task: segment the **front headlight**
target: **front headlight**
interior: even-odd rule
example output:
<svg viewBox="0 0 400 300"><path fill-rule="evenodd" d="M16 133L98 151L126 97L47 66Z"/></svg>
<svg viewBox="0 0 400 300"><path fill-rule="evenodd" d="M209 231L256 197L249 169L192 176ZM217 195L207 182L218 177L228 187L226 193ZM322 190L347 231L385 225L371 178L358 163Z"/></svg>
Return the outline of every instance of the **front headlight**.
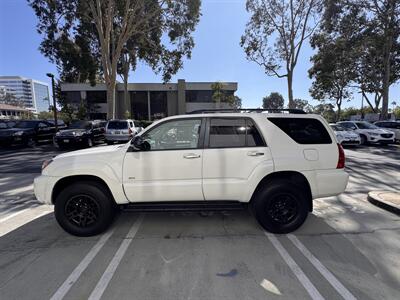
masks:
<svg viewBox="0 0 400 300"><path fill-rule="evenodd" d="M51 159L47 159L49 160L45 160L42 164L42 171L52 162L54 161Z"/></svg>
<svg viewBox="0 0 400 300"><path fill-rule="evenodd" d="M24 131L18 131L13 134L15 136L20 136L24 134Z"/></svg>
<svg viewBox="0 0 400 300"><path fill-rule="evenodd" d="M74 132L74 135L77 136L81 136L85 133L83 132Z"/></svg>
<svg viewBox="0 0 400 300"><path fill-rule="evenodd" d="M61 132L57 132L56 135L56 136L60 136L61 134Z"/></svg>
<svg viewBox="0 0 400 300"><path fill-rule="evenodd" d="M377 136L380 134L373 132L368 132L369 135L373 136Z"/></svg>

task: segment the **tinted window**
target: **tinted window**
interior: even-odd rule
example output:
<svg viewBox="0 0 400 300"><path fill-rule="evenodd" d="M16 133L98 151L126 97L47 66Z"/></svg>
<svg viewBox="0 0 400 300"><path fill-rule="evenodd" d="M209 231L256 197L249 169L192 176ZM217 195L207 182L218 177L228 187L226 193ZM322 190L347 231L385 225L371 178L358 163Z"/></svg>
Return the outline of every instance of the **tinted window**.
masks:
<svg viewBox="0 0 400 300"><path fill-rule="evenodd" d="M239 147L245 147L246 143L246 129L245 118L232 119L224 118L212 118L210 121L209 146L211 148L216 148Z"/></svg>
<svg viewBox="0 0 400 300"><path fill-rule="evenodd" d="M150 150L167 150L190 149L195 149L199 147L199 140L201 123L201 119L187 119L183 120L176 120L163 123L141 136L150 146Z"/></svg>
<svg viewBox="0 0 400 300"><path fill-rule="evenodd" d="M247 133L246 131L247 139L247 146L250 147L261 146L265 146L264 140L263 139L260 133L254 123L254 122L249 119L246 119L246 121L247 127L246 125Z"/></svg>
<svg viewBox="0 0 400 300"><path fill-rule="evenodd" d="M15 128L35 128L38 123L37 121L20 121L22 122L18 122L15 126Z"/></svg>
<svg viewBox="0 0 400 300"><path fill-rule="evenodd" d="M125 121L109 121L108 126L107 128L110 129L127 129L128 127L128 123Z"/></svg>
<svg viewBox="0 0 400 300"><path fill-rule="evenodd" d="M92 128L92 124L90 122L84 121L75 121L74 123L73 121L69 127L71 129L90 129Z"/></svg>
<svg viewBox="0 0 400 300"><path fill-rule="evenodd" d="M320 121L316 119L304 118L268 118L271 122L277 126L295 141L300 144L328 144L333 143L327 131L324 126Z"/></svg>

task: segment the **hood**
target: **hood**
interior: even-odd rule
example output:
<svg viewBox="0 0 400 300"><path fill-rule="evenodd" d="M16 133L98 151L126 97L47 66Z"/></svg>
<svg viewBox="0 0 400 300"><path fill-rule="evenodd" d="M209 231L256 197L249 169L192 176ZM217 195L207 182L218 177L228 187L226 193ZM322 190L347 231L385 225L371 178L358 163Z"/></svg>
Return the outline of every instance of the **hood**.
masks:
<svg viewBox="0 0 400 300"><path fill-rule="evenodd" d="M373 132L379 134L383 134L394 133L386 129L378 128L380 129L359 129L360 131L365 132Z"/></svg>
<svg viewBox="0 0 400 300"><path fill-rule="evenodd" d="M84 155L92 156L99 155L105 155L116 151L122 148L127 147L127 144L123 144L119 145L103 146L91 148L81 150L73 151L62 154L59 155L54 158L55 160L60 158L71 157L78 156L76 157L81 157Z"/></svg>

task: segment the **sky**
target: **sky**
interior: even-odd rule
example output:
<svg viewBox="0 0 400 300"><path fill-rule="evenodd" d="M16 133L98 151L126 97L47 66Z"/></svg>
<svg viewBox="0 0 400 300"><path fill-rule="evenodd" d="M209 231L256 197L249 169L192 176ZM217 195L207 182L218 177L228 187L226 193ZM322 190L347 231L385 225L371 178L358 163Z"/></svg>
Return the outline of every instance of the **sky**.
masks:
<svg viewBox="0 0 400 300"><path fill-rule="evenodd" d="M244 52L239 43L249 17L245 9L245 0L203 0L201 9L202 15L194 33L195 46L190 60L185 60L183 68L172 78L171 82L176 82L179 78L188 81L205 81L212 82L216 81L237 82L238 88L236 95L242 98L243 107L250 108L262 106L262 98L272 92L278 92L282 94L287 105L287 87L286 80L268 76L264 72L262 68L255 63L246 60ZM49 83L46 73L50 72L57 74L56 66L51 63L38 50L41 41L41 37L36 30L37 19L33 11L28 5L26 0L0 0L0 75L16 75L31 78ZM312 82L308 77L308 70L311 66L310 58L314 52L307 42L303 47L295 71L293 87L294 97L308 100L310 104L315 105L319 103L311 99L308 91ZM140 64L135 72L130 74L129 82L161 82L161 77L156 74L147 66ZM400 105L400 85L393 85L390 91L391 101L395 101ZM343 104L344 107L361 107L361 95L355 94L354 99Z"/></svg>

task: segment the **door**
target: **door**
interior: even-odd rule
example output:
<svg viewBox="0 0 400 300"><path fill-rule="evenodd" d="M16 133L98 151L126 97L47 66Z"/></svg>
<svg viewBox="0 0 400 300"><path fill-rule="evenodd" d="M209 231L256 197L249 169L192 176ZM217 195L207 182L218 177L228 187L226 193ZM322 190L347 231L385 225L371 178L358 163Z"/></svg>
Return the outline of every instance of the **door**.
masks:
<svg viewBox="0 0 400 300"><path fill-rule="evenodd" d="M52 140L55 129L51 129L53 128L49 126L49 124L43 122L39 122L37 126L37 141L43 141Z"/></svg>
<svg viewBox="0 0 400 300"><path fill-rule="evenodd" d="M270 152L259 130L252 119L243 117L234 118L216 117L208 120L206 135L205 147L203 157L203 192L206 200L235 200L239 201L244 200L248 186L249 179L256 167L265 161L271 161L271 157ZM271 163L271 172L273 164Z"/></svg>
<svg viewBox="0 0 400 300"><path fill-rule="evenodd" d="M125 156L123 168L123 179L124 189L127 197L131 202L162 201L191 201L204 200L202 189L202 162L204 133L205 129L204 121L200 118L166 120L165 121L145 132L141 136L144 141L149 144L149 150L145 151L128 151Z"/></svg>

